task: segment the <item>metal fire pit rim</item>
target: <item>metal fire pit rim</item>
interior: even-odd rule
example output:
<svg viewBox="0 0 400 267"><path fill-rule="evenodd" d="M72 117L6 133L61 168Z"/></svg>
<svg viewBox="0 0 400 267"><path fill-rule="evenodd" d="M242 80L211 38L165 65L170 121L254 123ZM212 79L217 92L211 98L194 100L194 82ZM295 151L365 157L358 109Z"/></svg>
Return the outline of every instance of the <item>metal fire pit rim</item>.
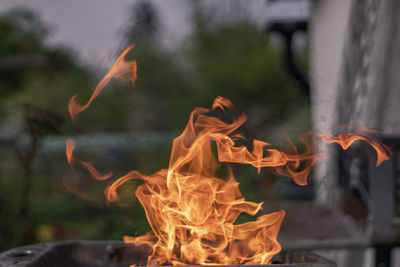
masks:
<svg viewBox="0 0 400 267"><path fill-rule="evenodd" d="M43 258L54 250L61 247L76 246L104 246L107 252L117 250L121 248L132 246L132 249L136 245L123 242L124 241L100 241L78 240L64 240L62 241L57 241L46 243L42 243L13 248L9 250L0 253L0 267L10 266L17 267L40 266L42 265L37 265ZM295 249L282 250L282 251L273 257L277 260L290 257L296 253L303 253L308 258L313 258L314 262L283 263L271 264L271 266L282 267L330 267L334 267L337 265L332 261L318 255L307 251ZM206 267L243 267L243 265L210 265ZM267 266L269 265L245 265L251 267L256 267ZM185 265L185 267L197 267L201 265ZM146 265L137 265L137 267L143 267ZM159 266L162 267L176 267L174 266Z"/></svg>

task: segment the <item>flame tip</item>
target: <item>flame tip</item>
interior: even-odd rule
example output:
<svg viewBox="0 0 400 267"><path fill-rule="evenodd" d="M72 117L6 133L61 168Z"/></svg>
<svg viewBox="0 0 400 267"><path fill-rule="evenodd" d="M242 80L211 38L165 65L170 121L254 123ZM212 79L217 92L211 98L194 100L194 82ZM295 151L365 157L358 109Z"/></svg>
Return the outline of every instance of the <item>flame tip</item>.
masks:
<svg viewBox="0 0 400 267"><path fill-rule="evenodd" d="M137 77L137 67L136 60L124 61L126 55L130 50L134 48L134 43L133 45L128 46L117 59L109 71L96 87L91 96L85 105L81 105L76 101L77 97L77 94L73 95L70 99L68 104L68 108L71 120L74 123L76 116L80 113L87 109L103 90L113 77L122 80L130 80L133 86Z"/></svg>

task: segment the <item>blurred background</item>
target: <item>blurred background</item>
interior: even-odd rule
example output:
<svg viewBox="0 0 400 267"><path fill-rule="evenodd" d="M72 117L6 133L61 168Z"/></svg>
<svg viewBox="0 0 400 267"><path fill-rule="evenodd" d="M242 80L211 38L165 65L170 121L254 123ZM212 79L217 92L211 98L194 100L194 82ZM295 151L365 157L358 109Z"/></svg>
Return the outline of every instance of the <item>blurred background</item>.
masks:
<svg viewBox="0 0 400 267"><path fill-rule="evenodd" d="M76 142L78 158L91 161L103 174L111 170L116 178L134 169L149 174L168 166L172 140L182 131L192 110L198 106L209 107L217 95L227 98L249 118L243 130L247 137L261 139L284 149L290 148L287 135L297 144L297 137L310 130L333 133L338 125L356 123L381 130L396 145L396 135L400 128L397 117L399 94L396 85L400 82L394 71L400 66L396 48L400 41L395 28L399 5L393 0L383 4L357 1L258 0L250 1L182 1L178 0L150 1L116 1L96 0L55 2L50 0L22 1L3 0L0 9L0 212L0 251L26 244L71 239L106 240L121 240L123 235L142 234L150 230L142 208L133 195L136 183L122 191L130 207L106 206L103 192L108 182L95 181L84 171L74 178L65 159L65 141L70 138ZM375 204L368 173L356 172L366 168L368 151L360 144L351 153L338 155L337 147L326 147L326 160L317 166L305 187L296 186L290 179L276 176L266 170L257 175L257 170L248 166L234 166L236 176L245 197L253 201L265 201L265 212L285 208L288 212L281 236L282 246L315 250L335 260L339 266L372 266L382 246L385 253L396 246L398 229L380 235L380 231L397 216L395 192L389 200L391 210L375 216L389 218L382 224L374 224L374 212L387 204ZM78 116L76 125L72 125L68 115L67 104L71 96L78 93L80 103L86 102L96 85L107 72L118 55L132 42L136 45L129 57L137 59L138 79L134 87L129 83L113 80L89 109ZM384 185L394 188L395 177L386 174L391 183Z"/></svg>

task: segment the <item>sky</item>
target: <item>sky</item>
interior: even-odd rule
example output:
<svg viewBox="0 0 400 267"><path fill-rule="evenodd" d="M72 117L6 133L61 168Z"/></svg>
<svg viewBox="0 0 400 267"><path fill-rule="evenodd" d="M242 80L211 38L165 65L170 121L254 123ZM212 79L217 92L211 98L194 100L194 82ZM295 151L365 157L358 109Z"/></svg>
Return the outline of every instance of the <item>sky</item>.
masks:
<svg viewBox="0 0 400 267"><path fill-rule="evenodd" d="M141 0L69 0L65 1L59 0L1 0L0 13L16 6L23 6L32 8L38 12L46 23L52 27L52 33L48 40L50 44L67 46L77 53L82 61L88 64L103 66L111 64L116 55L115 51L119 49L122 42L122 31L127 22L134 4ZM180 45L191 32L190 17L190 0L149 0L157 9L163 26L162 31L162 41L166 47L175 47ZM307 15L309 11L309 5L304 1L299 1L304 3L293 7L293 1L272 6L267 4L267 0L251 0L248 6L251 17L261 26L270 17ZM220 0L222 9L231 0L225 1ZM207 4L212 4L212 0L203 0ZM228 13L230 8L225 7Z"/></svg>

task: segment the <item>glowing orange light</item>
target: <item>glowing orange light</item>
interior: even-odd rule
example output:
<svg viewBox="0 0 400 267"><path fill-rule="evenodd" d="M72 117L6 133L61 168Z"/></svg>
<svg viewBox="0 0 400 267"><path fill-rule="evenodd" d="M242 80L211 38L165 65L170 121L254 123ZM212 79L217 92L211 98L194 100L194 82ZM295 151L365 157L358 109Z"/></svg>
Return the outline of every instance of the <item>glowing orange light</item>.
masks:
<svg viewBox="0 0 400 267"><path fill-rule="evenodd" d="M75 151L75 146L73 141L71 140L67 140L66 143L66 155L68 164L72 167L74 164L78 164L89 172L92 176L93 177L98 180L105 180L109 179L112 175L112 171L106 174L100 174L94 166L89 162L83 161L74 157L73 154L74 149Z"/></svg>
<svg viewBox="0 0 400 267"><path fill-rule="evenodd" d="M93 93L88 101L84 106L76 102L77 95L74 95L70 100L68 106L70 116L72 121L74 122L76 115L85 110L90 106L93 101L100 93L113 77L121 80L130 81L134 83L137 78L136 74L137 70L137 65L135 60L129 61L124 61L126 54L135 46L131 45L121 54L114 64L110 70L100 82L95 89Z"/></svg>
<svg viewBox="0 0 400 267"><path fill-rule="evenodd" d="M343 150L346 150L356 141L362 140L370 144L374 149L376 151L377 157L376 167L380 165L384 161L389 159L388 154L390 150L386 145L382 144L375 140L365 132L360 135L356 135L349 133L339 134L338 136L334 136L326 134L320 134L321 139L325 142L330 144L335 143L339 144Z"/></svg>

